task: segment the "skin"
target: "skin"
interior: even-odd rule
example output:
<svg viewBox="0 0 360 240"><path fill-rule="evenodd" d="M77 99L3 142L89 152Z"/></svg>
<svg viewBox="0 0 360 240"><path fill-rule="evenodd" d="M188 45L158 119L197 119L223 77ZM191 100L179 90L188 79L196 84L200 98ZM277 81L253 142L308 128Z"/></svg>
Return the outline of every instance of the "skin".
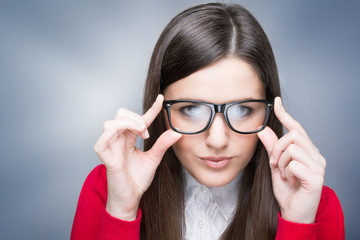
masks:
<svg viewBox="0 0 360 240"><path fill-rule="evenodd" d="M270 161L270 167L272 175L273 189L276 198L281 208L281 214L283 218L289 221L299 223L314 223L316 214L319 204L324 180L326 161L312 142L303 127L286 112L279 97L275 98L274 110L277 117L283 125L289 132L279 139L269 126L257 134L264 145L268 153Z"/></svg>
<svg viewBox="0 0 360 240"><path fill-rule="evenodd" d="M220 187L225 185L232 181L246 166L252 158L258 141L256 134L239 134L233 131L228 127L223 114L216 114L213 122L209 129L202 133L193 135L185 135L177 142L172 146L179 160L188 172L199 182L204 185L212 187ZM177 100L182 99L197 100L220 104L238 100L257 99L265 99L265 90L258 76L251 66L246 62L238 58L225 58L198 71L170 85L166 90L164 94L166 100ZM207 166L201 158L204 157L231 157L230 162L224 168L218 169L214 169Z"/></svg>
<svg viewBox="0 0 360 240"><path fill-rule="evenodd" d="M249 162L254 152L256 144L259 139L264 144L270 159L269 163L272 175L273 191L281 209L281 216L286 220L299 223L314 223L323 185L326 162L299 123L292 118L285 110L279 97L275 99L274 113L288 131L280 140L269 126L257 134L243 135L232 132L226 124L222 114L217 114L211 127L204 133L192 136L179 134L170 129L162 134L150 150L143 152L134 146L138 135L145 139L149 137L148 127L162 110L163 95L159 95L151 108L142 116L125 109L119 109L114 119L104 122L104 131L95 145L95 151L107 169L108 195L106 207L107 212L114 217L124 220L135 220L140 199L151 183L156 170L166 150L172 145L179 159L186 169L202 184L215 187L222 186L230 182ZM258 77L249 64L237 58L225 58L193 74L170 85L164 94L167 99L178 99L182 98L207 101L220 104L231 101L253 98L258 99L264 98L264 89ZM210 169L203 165L197 157L204 156L224 155L232 157L230 164L219 170Z"/></svg>
<svg viewBox="0 0 360 240"><path fill-rule="evenodd" d="M123 108L119 109L114 119L104 122L104 131L93 148L106 167L107 172L108 192L108 197L106 207L107 212L114 217L124 220L135 220L140 199L149 186L154 176L156 170L166 150L182 136L171 130L164 132L149 151L143 152L135 147L136 138L138 134L145 139L149 137L147 127L151 124L162 108L163 96L159 95L151 108L145 114L141 116Z"/></svg>

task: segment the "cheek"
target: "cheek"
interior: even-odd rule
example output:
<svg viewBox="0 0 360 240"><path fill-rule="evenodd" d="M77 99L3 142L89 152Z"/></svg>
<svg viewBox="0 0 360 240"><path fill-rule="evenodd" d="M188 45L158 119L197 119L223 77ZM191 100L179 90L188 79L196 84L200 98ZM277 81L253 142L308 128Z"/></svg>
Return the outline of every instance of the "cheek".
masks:
<svg viewBox="0 0 360 240"><path fill-rule="evenodd" d="M193 149L195 145L191 143L191 138L188 137L190 136L184 135L180 138L180 140L176 142L173 146L173 148L175 152L179 159L180 156L186 155L186 153L191 151L191 149Z"/></svg>
<svg viewBox="0 0 360 240"><path fill-rule="evenodd" d="M186 163L188 158L187 156L191 155L190 153L192 149L196 146L196 141L194 141L195 136L183 135L180 139L179 141L178 141L174 144L172 146L173 149L175 154L181 163L184 164L185 161ZM169 129L171 128L169 123L168 116L165 110L163 111L165 122L166 128Z"/></svg>
<svg viewBox="0 0 360 240"><path fill-rule="evenodd" d="M256 134L252 134L250 135L243 135L240 140L236 141L236 146L234 147L238 148L241 152L240 154L242 155L250 161L254 154L258 143L258 138Z"/></svg>
<svg viewBox="0 0 360 240"><path fill-rule="evenodd" d="M181 163L186 166L189 163L193 162L194 155L196 155L196 149L199 149L199 143L200 139L199 139L195 136L183 135L181 139L172 146L176 156Z"/></svg>

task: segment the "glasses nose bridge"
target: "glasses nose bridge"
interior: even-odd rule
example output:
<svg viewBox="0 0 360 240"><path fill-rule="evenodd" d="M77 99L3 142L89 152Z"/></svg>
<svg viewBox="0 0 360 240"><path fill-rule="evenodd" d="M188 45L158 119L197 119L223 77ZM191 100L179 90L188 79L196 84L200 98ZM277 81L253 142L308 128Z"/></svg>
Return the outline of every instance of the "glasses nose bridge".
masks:
<svg viewBox="0 0 360 240"><path fill-rule="evenodd" d="M215 114L218 113L224 113L226 104L213 104L214 108Z"/></svg>
<svg viewBox="0 0 360 240"><path fill-rule="evenodd" d="M214 111L211 119L208 126L209 127L214 124L212 123L214 122L216 113L221 113L223 114L223 118L225 125L226 125L231 128L227 119L227 115L226 117L225 113L226 105L228 104L224 103L226 104L211 104L213 105L213 109Z"/></svg>

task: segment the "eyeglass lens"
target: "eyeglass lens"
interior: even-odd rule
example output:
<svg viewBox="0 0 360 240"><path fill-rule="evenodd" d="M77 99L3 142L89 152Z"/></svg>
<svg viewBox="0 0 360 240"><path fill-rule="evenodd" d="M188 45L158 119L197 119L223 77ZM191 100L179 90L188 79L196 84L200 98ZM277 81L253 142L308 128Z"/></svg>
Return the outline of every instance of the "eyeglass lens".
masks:
<svg viewBox="0 0 360 240"><path fill-rule="evenodd" d="M242 132L252 132L262 128L265 123L267 110L267 106L266 103L258 102L248 102L244 103L241 103L233 105L228 108L227 115L229 121L231 126L236 130Z"/></svg>
<svg viewBox="0 0 360 240"><path fill-rule="evenodd" d="M185 102L174 103L171 107L171 122L174 127L179 130L183 132L195 132L203 130L208 124L211 118L212 111L210 107L204 104L199 103Z"/></svg>
<svg viewBox="0 0 360 240"><path fill-rule="evenodd" d="M211 119L212 113L211 107L205 104L194 102L179 102L172 104L170 110L170 120L174 128L182 132L188 133L192 133L201 131L207 127ZM225 113L231 126L236 130L242 132L252 132L262 128L266 120L267 107L266 103L260 102L246 102L244 103L238 103L230 106Z"/></svg>

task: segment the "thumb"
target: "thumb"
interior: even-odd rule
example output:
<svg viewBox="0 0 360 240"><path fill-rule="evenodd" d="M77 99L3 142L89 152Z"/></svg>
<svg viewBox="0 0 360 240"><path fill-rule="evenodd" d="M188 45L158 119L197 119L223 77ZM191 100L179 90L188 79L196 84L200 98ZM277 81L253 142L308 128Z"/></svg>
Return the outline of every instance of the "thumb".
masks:
<svg viewBox="0 0 360 240"><path fill-rule="evenodd" d="M258 136L260 140L263 144L267 152L270 159L270 163L272 163L272 151L273 147L278 140L278 138L274 131L269 127L267 125L263 130L257 133Z"/></svg>
<svg viewBox="0 0 360 240"><path fill-rule="evenodd" d="M182 136L182 134L176 132L171 129L168 129L168 130L161 134L160 136L152 147L151 149L150 149L146 152L147 156L151 159L158 165L160 162L167 149L179 140Z"/></svg>

